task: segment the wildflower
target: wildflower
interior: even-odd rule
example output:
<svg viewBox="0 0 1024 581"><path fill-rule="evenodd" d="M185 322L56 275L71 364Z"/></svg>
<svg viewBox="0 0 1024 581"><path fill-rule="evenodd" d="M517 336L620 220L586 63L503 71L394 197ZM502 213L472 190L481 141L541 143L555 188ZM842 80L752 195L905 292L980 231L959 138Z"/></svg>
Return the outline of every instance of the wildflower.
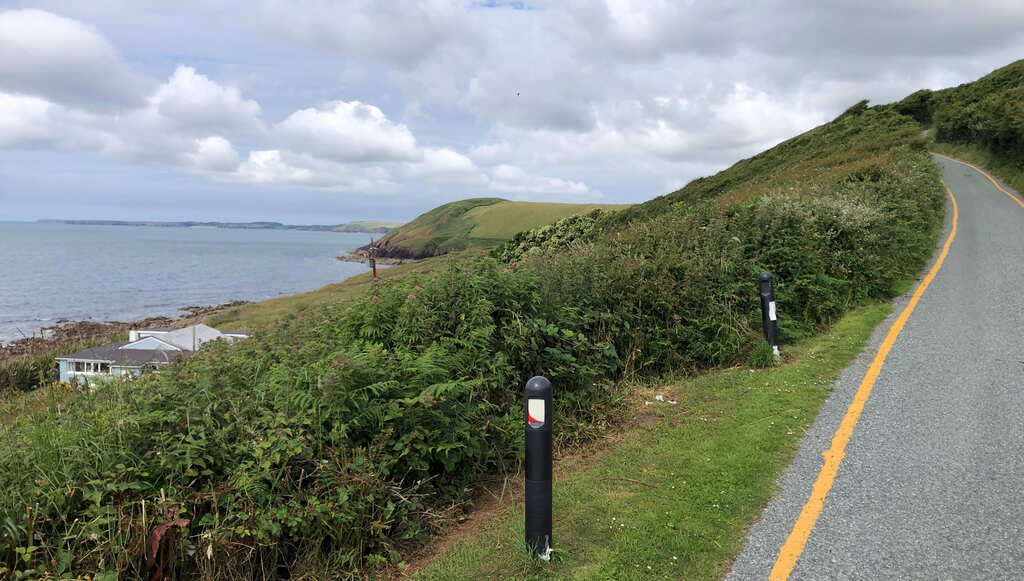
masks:
<svg viewBox="0 0 1024 581"><path fill-rule="evenodd" d="M352 307L347 307L346 310L346 312L352 311Z"/></svg>
<svg viewBox="0 0 1024 581"><path fill-rule="evenodd" d="M411 294L410 294L406 297L410 300L412 300L416 298L415 295Z"/></svg>
<svg viewBox="0 0 1024 581"><path fill-rule="evenodd" d="M421 290L421 287L419 285L415 285L417 286L414 286L414 290Z"/></svg>
<svg viewBox="0 0 1024 581"><path fill-rule="evenodd" d="M378 301L379 299L380 298L376 295L373 295L372 298L373 301Z"/></svg>
<svg viewBox="0 0 1024 581"><path fill-rule="evenodd" d="M511 272L509 268L504 268L503 271L505 273L509 273Z"/></svg>

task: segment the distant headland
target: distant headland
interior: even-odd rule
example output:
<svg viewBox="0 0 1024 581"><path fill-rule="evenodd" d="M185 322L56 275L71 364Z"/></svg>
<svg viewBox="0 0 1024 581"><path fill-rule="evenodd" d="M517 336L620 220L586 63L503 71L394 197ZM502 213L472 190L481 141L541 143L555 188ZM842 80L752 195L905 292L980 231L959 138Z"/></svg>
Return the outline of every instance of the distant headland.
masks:
<svg viewBox="0 0 1024 581"><path fill-rule="evenodd" d="M76 219L72 220L58 219L39 219L38 223L55 223L75 225L132 226L161 227L206 228L295 230L310 231L328 231L352 233L386 233L402 225L398 222L366 221L356 221L335 225L295 225L264 221L250 222L209 222L187 221L179 222L149 221L101 220L90 220Z"/></svg>

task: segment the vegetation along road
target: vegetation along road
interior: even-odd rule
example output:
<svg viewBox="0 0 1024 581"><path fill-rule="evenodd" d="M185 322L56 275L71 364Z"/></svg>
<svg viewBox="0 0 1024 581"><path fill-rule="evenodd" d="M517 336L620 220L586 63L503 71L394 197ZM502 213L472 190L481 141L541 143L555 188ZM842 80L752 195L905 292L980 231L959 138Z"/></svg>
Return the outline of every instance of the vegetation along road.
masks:
<svg viewBox="0 0 1024 581"><path fill-rule="evenodd" d="M976 168L938 156L950 194L945 243L928 274L912 297L897 305L889 321L879 327L869 349L842 375L817 421L806 436L796 460L779 481L781 489L749 536L727 579L1018 579L1024 567L1024 505L1019 501L1024 490L1024 358L1024 202Z"/></svg>

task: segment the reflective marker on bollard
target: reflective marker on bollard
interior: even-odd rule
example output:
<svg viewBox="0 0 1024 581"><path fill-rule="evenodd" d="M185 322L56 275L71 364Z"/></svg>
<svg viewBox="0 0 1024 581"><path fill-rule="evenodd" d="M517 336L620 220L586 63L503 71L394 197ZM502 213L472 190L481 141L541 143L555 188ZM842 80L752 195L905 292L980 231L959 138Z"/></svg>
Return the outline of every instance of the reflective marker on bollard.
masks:
<svg viewBox="0 0 1024 581"><path fill-rule="evenodd" d="M779 357L777 322L776 304L774 294L774 285L772 273L767 272L761 272L758 278L764 332L766 341L770 344L776 357Z"/></svg>
<svg viewBox="0 0 1024 581"><path fill-rule="evenodd" d="M550 560L551 551L552 507L552 433L551 429L552 389L550 382L544 377L537 376L530 379L525 386L526 423L525 428L525 534L527 547L532 554L546 561Z"/></svg>

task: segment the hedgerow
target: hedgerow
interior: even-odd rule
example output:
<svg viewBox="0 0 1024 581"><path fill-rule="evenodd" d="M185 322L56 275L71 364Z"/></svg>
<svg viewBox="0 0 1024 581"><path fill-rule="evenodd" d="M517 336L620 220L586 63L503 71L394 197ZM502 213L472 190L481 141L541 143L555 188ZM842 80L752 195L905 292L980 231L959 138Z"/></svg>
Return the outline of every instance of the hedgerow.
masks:
<svg viewBox="0 0 1024 581"><path fill-rule="evenodd" d="M924 90L916 92L891 106L893 110L911 116L923 125L934 128L934 138L938 142L979 149L982 157L1004 167L1005 172L1015 181L1020 180L1020 168L1024 160L1024 59L996 70L976 81L951 88L935 91Z"/></svg>
<svg viewBox="0 0 1024 581"><path fill-rule="evenodd" d="M554 420L561 444L584 441L598 434L623 395L618 380L684 373L742 361L758 337L759 315L754 280L761 269L775 272L784 339L821 330L850 306L868 298L891 296L898 282L916 274L932 251L942 222L943 189L908 117L866 109L842 117L816 141L832 147L814 159L798 142L782 148L788 171L752 186L752 174L736 180L714 197L666 201L604 231L548 244L552 236L504 261L489 257L452 261L435 273L381 281L357 301L308 310L237 344L214 343L158 375L54 400L45 410L18 416L0 437L0 572L33 575L119 571L124 577L273 578L312 576L356 577L385 563L400 563L407 548L438 530L474 484L515 462L521 452L521 387L528 377L541 373L552 379L558 400ZM586 231L583 217L567 226Z"/></svg>

